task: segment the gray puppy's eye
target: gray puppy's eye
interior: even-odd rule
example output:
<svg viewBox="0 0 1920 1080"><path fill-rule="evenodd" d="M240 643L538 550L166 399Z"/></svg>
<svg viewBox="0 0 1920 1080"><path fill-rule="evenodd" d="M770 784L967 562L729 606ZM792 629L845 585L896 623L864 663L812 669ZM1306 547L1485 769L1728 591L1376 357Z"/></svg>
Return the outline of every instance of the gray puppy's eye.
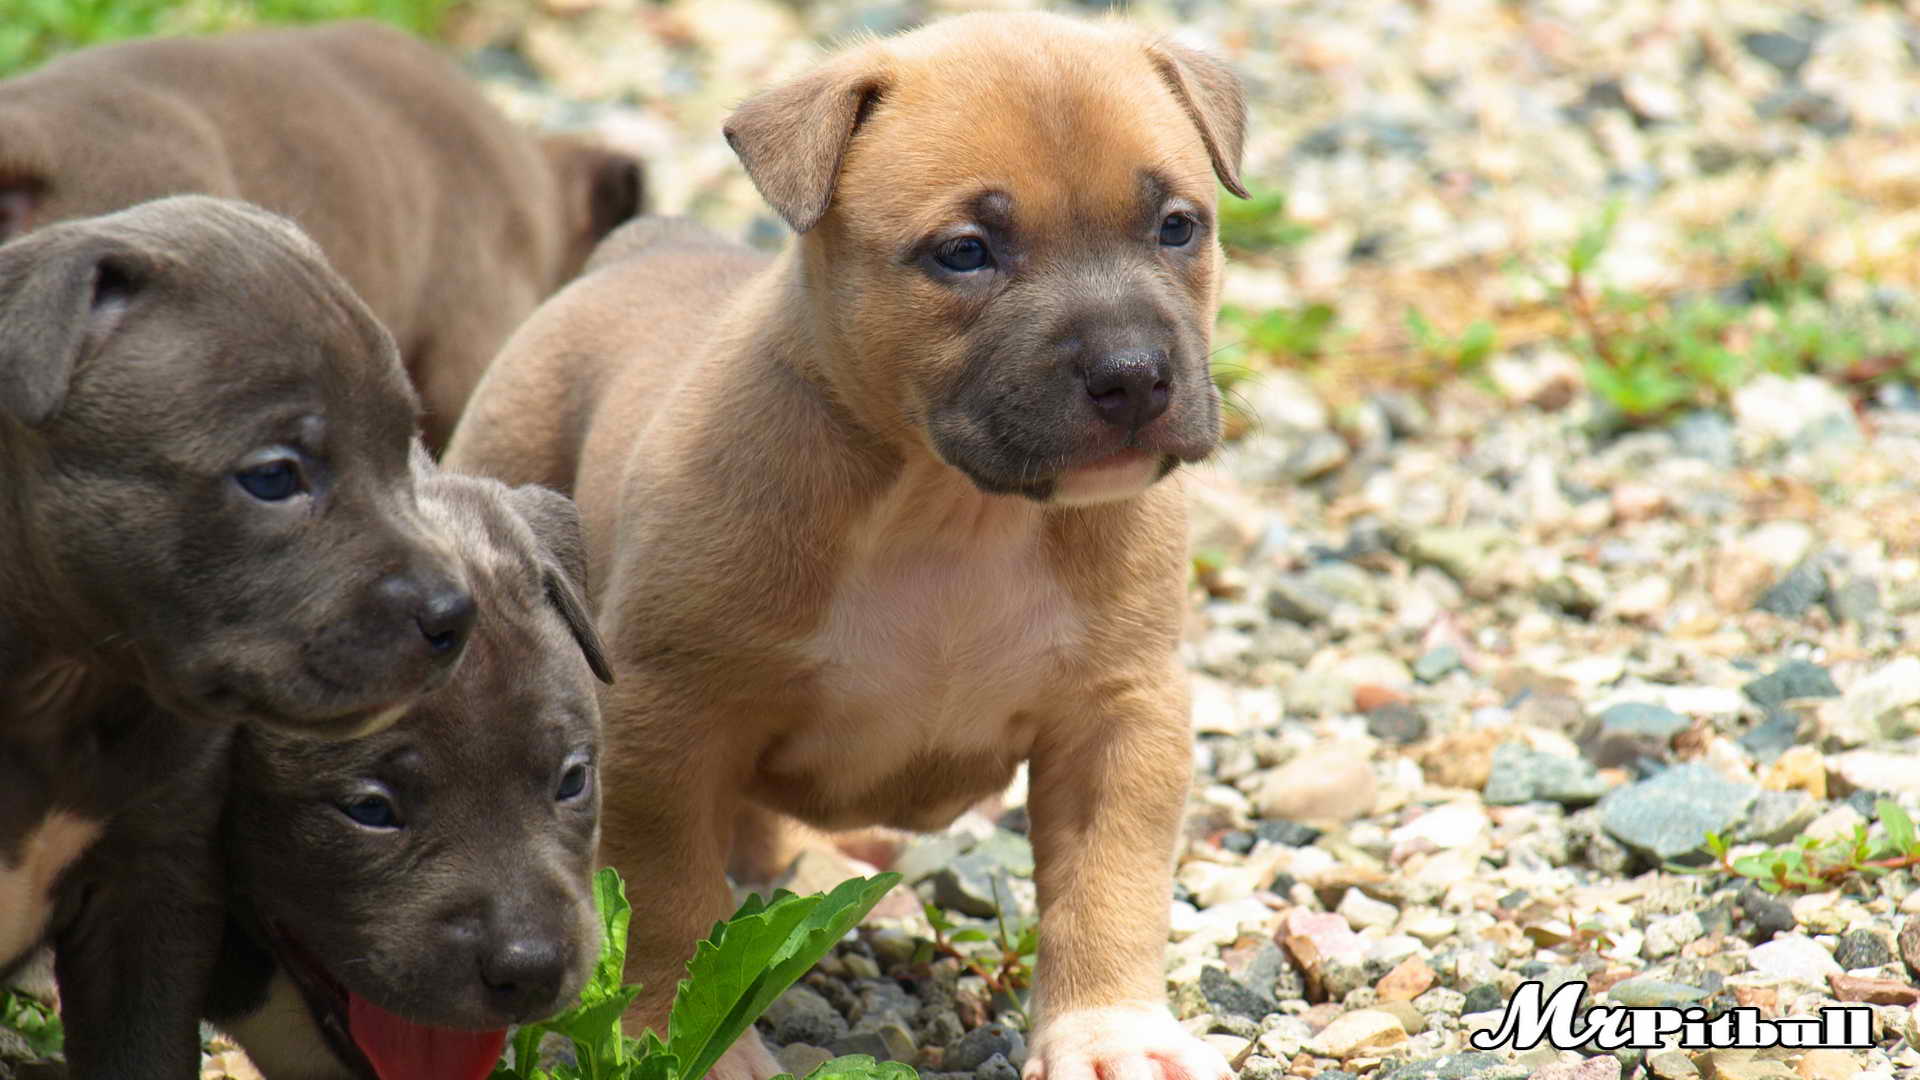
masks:
<svg viewBox="0 0 1920 1080"><path fill-rule="evenodd" d="M568 801L579 797L585 793L590 775L590 769L585 763L576 763L568 768L563 774L556 795L556 801Z"/></svg>
<svg viewBox="0 0 1920 1080"><path fill-rule="evenodd" d="M261 501L272 502L282 501L308 489L297 461L284 458L242 470L235 474L236 481L248 494Z"/></svg>
<svg viewBox="0 0 1920 1080"><path fill-rule="evenodd" d="M369 792L342 804L340 808L345 815L358 824L372 829L398 829L401 825L397 811L387 796Z"/></svg>

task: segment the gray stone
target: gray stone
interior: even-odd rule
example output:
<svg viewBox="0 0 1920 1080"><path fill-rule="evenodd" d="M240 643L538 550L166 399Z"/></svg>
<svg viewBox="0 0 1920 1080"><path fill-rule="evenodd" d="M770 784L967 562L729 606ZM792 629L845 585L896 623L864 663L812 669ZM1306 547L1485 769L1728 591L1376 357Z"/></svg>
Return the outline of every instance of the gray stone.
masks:
<svg viewBox="0 0 1920 1080"><path fill-rule="evenodd" d="M1366 715L1366 726L1369 734L1384 741L1398 745L1407 745L1425 738L1428 730L1428 720L1418 709L1406 704L1391 703L1371 709Z"/></svg>
<svg viewBox="0 0 1920 1080"><path fill-rule="evenodd" d="M1671 430L1679 453L1704 460L1720 468L1729 468L1736 463L1738 452L1734 426L1726 416L1715 411L1701 410L1690 413L1672 425Z"/></svg>
<svg viewBox="0 0 1920 1080"><path fill-rule="evenodd" d="M1798 836L1820 813L1821 804L1803 790L1786 791L1761 791L1755 801L1749 817L1734 836L1735 842L1786 843Z"/></svg>
<svg viewBox="0 0 1920 1080"><path fill-rule="evenodd" d="M1794 78L1812 54L1812 42L1803 37L1777 31L1757 31L1743 34L1740 40L1749 53L1771 66L1788 78Z"/></svg>
<svg viewBox="0 0 1920 1080"><path fill-rule="evenodd" d="M792 1043L780 1048L775 1055L782 1068L796 1077L805 1077L820 1065L834 1057L832 1052L822 1047L803 1043Z"/></svg>
<svg viewBox="0 0 1920 1080"><path fill-rule="evenodd" d="M1321 830L1306 825L1284 820L1266 820L1258 823L1255 827L1255 834L1259 839L1289 847L1304 847L1313 844L1322 835Z"/></svg>
<svg viewBox="0 0 1920 1080"><path fill-rule="evenodd" d="M1331 432L1320 431L1311 433L1298 443L1283 464L1282 471L1287 477L1299 481L1311 481L1327 475L1346 463L1350 456L1350 450L1345 439Z"/></svg>
<svg viewBox="0 0 1920 1080"><path fill-rule="evenodd" d="M1286 575L1274 580L1267 597L1267 610L1275 617L1306 625L1324 622L1331 614L1338 602L1338 598L1308 582L1300 575Z"/></svg>
<svg viewBox="0 0 1920 1080"><path fill-rule="evenodd" d="M1024 1040L1020 1033L1000 1023L990 1023L969 1032L958 1041L947 1048L943 1067L953 1071L973 1071L996 1054L1007 1061L1024 1063L1026 1049Z"/></svg>
<svg viewBox="0 0 1920 1080"><path fill-rule="evenodd" d="M893 1060L890 1047L885 1039L875 1032L861 1032L847 1035L831 1044L828 1048L835 1056L864 1055L870 1056L879 1061Z"/></svg>
<svg viewBox="0 0 1920 1080"><path fill-rule="evenodd" d="M1842 937L1834 950L1833 957L1841 967L1850 971L1865 968L1876 968L1889 963L1893 960L1893 952L1882 935L1871 930L1862 929L1851 932Z"/></svg>
<svg viewBox="0 0 1920 1080"><path fill-rule="evenodd" d="M1673 859L1701 849L1706 832L1730 833L1748 813L1760 791L1756 785L1729 782L1705 764L1691 763L1668 768L1650 779L1611 792L1598 803L1603 827L1610 836L1657 862Z"/></svg>
<svg viewBox="0 0 1920 1080"><path fill-rule="evenodd" d="M1756 605L1756 609L1789 618L1798 618L1827 597L1828 586L1825 573L1820 567L1810 562L1803 562L1763 593Z"/></svg>
<svg viewBox="0 0 1920 1080"><path fill-rule="evenodd" d="M1004 1055L994 1054L973 1071L975 1080L1019 1080L1020 1072Z"/></svg>
<svg viewBox="0 0 1920 1080"><path fill-rule="evenodd" d="M1486 803L1497 805L1511 805L1540 800L1552 801L1571 806L1592 804L1607 792L1591 763L1533 750L1519 742L1507 742L1497 747L1492 756L1491 768L1483 793Z"/></svg>
<svg viewBox="0 0 1920 1080"><path fill-rule="evenodd" d="M1767 675L1749 681L1741 688L1751 700L1765 708L1773 708L1792 700L1836 697L1840 696L1840 691L1825 668L1804 660L1795 659L1786 662Z"/></svg>
<svg viewBox="0 0 1920 1080"><path fill-rule="evenodd" d="M1214 1013L1243 1017L1255 1021L1276 1010L1276 1004L1268 995L1236 980L1219 968L1209 966L1202 969L1199 980L1200 992Z"/></svg>
<svg viewBox="0 0 1920 1080"><path fill-rule="evenodd" d="M970 855L991 860L1012 875L1030 878L1034 870L1034 856L1030 840L1025 836L1001 827L977 842L971 850Z"/></svg>
<svg viewBox="0 0 1920 1080"><path fill-rule="evenodd" d="M1325 561L1317 564L1302 574L1306 583L1338 600L1363 608L1378 608L1380 601L1380 588L1370 573L1351 563L1342 561Z"/></svg>
<svg viewBox="0 0 1920 1080"><path fill-rule="evenodd" d="M1882 609L1879 586L1873 580L1862 578L1853 578L1829 593L1827 601L1829 611L1838 622L1868 623L1878 617Z"/></svg>
<svg viewBox="0 0 1920 1080"><path fill-rule="evenodd" d="M932 887L933 901L939 907L982 918L993 917L1000 913L1000 904L1011 903L1013 896L1005 878L1005 870L993 858L970 854L958 857L926 879Z"/></svg>
<svg viewBox="0 0 1920 1080"><path fill-rule="evenodd" d="M1772 710L1765 721L1739 737L1735 742L1761 765L1770 763L1798 742L1799 718L1792 713L1780 710Z"/></svg>
<svg viewBox="0 0 1920 1080"><path fill-rule="evenodd" d="M1690 721L1672 710L1656 704L1635 702L1627 702L1614 705L1603 711L1597 719L1601 732L1638 736L1647 736L1664 740L1669 739L1690 726Z"/></svg>
<svg viewBox="0 0 1920 1080"><path fill-rule="evenodd" d="M1450 645L1442 645L1425 653L1415 661L1412 670L1415 677L1424 683L1433 683L1461 667L1463 660L1458 649Z"/></svg>
<svg viewBox="0 0 1920 1080"><path fill-rule="evenodd" d="M773 1001L759 1021L776 1045L803 1043L827 1047L848 1033L848 1023L833 1006L816 991L805 985L794 985Z"/></svg>

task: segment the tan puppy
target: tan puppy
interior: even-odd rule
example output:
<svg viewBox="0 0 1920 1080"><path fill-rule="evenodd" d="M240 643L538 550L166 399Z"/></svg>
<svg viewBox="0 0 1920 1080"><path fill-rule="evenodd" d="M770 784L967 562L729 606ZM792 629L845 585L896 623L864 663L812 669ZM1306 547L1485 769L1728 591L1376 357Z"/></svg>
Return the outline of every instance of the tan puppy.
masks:
<svg viewBox="0 0 1920 1080"><path fill-rule="evenodd" d="M1214 449L1220 420L1207 360L1222 259L1215 236L1216 176L1235 192L1245 110L1238 82L1219 61L1124 28L1040 15L967 16L856 48L740 107L725 130L760 190L802 236L772 264L681 223L637 222L611 237L587 273L523 326L484 379L448 452L454 466L573 491L583 508L601 625L620 682L606 691L605 853L636 887L630 974L648 985L636 1018L657 1026L694 940L730 908L725 871L751 878L769 870L769 811L824 827L941 827L1030 761L1032 829L1042 916L1030 1077L1069 1080L1226 1076L1227 1064L1166 1011L1163 967L1171 855L1190 772L1187 681L1174 656L1185 601L1185 507L1167 472ZM721 1063L735 1077L777 1071L754 1036Z"/></svg>
<svg viewBox="0 0 1920 1080"><path fill-rule="evenodd" d="M539 140L507 121L445 56L403 32L372 22L345 22L315 28L141 40L83 50L0 84L0 241L50 222L110 212L170 193L203 193L244 199L297 220L394 336L424 407L421 423L430 449L442 448L475 381L507 336L538 303L576 273L595 243L638 210L642 197L639 164L572 136Z"/></svg>

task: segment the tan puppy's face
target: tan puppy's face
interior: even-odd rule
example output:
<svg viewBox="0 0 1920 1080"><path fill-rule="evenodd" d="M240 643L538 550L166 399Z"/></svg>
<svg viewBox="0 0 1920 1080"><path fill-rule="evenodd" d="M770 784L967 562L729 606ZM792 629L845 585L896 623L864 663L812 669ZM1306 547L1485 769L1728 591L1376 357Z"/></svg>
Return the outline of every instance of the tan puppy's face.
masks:
<svg viewBox="0 0 1920 1080"><path fill-rule="evenodd" d="M1069 505L1135 495L1182 462L1206 457L1220 437L1219 400L1207 365L1222 259L1216 236L1216 175L1234 188L1243 112L1237 82L1214 61L1121 28L1040 15L958 18L844 55L813 74L747 103L728 124L728 133L763 192L804 233L807 278L834 368L823 374L862 421L889 435L912 434L983 490Z"/></svg>

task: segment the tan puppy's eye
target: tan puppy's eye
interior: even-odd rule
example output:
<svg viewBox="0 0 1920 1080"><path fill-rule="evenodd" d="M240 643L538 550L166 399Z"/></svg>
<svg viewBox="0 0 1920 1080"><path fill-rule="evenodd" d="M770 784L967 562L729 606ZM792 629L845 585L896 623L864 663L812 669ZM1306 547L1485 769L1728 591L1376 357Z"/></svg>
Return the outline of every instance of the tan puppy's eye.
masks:
<svg viewBox="0 0 1920 1080"><path fill-rule="evenodd" d="M993 261L983 241L976 237L966 236L945 242L935 251L935 261L945 269L957 273L967 273L990 267Z"/></svg>
<svg viewBox="0 0 1920 1080"><path fill-rule="evenodd" d="M1159 238L1162 245L1172 247L1181 247L1191 242L1195 229L1195 221L1186 214L1175 213L1167 216L1161 224Z"/></svg>

